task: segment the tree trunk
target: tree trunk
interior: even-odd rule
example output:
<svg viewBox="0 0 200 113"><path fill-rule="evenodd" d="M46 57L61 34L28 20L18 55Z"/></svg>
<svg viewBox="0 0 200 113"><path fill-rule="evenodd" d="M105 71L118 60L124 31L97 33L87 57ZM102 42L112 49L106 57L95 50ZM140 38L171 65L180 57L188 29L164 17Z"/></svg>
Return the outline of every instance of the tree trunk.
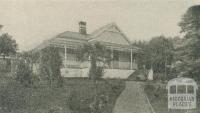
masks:
<svg viewBox="0 0 200 113"><path fill-rule="evenodd" d="M95 76L96 73L96 66L97 68L96 64L96 60L92 55L91 61L91 65L89 73L89 77L92 79L96 79L96 76L95 78L96 75Z"/></svg>
<svg viewBox="0 0 200 113"><path fill-rule="evenodd" d="M165 56L165 81L167 79L167 57ZM166 55L166 54L165 54Z"/></svg>

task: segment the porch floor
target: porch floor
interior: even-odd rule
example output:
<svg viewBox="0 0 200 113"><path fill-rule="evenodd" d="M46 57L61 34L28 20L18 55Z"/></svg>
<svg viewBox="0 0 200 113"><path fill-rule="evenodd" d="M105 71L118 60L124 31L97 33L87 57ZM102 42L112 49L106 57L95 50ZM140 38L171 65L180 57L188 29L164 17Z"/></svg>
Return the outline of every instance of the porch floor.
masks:
<svg viewBox="0 0 200 113"><path fill-rule="evenodd" d="M103 77L104 78L110 78L110 79L114 78L125 79L129 77L135 70L130 70L116 69L105 69L105 73Z"/></svg>
<svg viewBox="0 0 200 113"><path fill-rule="evenodd" d="M121 79L125 79L129 77L135 70L131 70L115 69L105 69L105 72L103 77L101 78L111 79L115 79L117 78ZM88 77L89 69L89 68L80 69L68 68L64 68L62 69L61 70L61 75L64 77Z"/></svg>

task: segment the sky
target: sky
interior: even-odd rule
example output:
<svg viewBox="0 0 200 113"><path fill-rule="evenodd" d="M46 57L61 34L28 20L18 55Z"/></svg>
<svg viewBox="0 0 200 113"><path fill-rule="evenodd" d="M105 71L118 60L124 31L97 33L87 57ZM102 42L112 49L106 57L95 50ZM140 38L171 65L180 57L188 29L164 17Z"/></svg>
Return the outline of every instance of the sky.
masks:
<svg viewBox="0 0 200 113"><path fill-rule="evenodd" d="M0 32L3 33L7 32L16 40L19 46L19 51L24 51L32 49L38 45L45 40L53 37L57 34L66 31L78 31L78 21L87 21L87 32L90 33L95 30L102 26L110 23L115 22L127 36L131 41L140 40L149 40L153 37L157 36L164 35L168 37L180 36L180 27L177 25L180 21L182 16L190 6L200 4L200 0L0 0L0 25L5 25Z"/></svg>

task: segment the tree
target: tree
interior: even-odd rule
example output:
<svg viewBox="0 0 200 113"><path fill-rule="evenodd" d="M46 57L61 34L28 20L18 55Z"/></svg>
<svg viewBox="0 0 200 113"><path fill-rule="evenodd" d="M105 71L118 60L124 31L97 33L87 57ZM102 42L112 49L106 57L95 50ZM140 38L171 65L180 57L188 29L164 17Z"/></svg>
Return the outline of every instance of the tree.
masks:
<svg viewBox="0 0 200 113"><path fill-rule="evenodd" d="M181 22L180 21L179 25L181 28L181 32L185 33L185 34L184 38L188 39L185 41L188 43L184 45L187 46L190 48L191 52L189 53L191 58L192 56L195 60L196 59L200 58L200 46L199 48L200 40L200 5L196 5L191 7L187 10L187 11L183 16Z"/></svg>
<svg viewBox="0 0 200 113"><path fill-rule="evenodd" d="M159 37L155 37L151 39L147 47L147 50L149 54L151 63L151 67L152 67L155 73L164 73L165 77L166 80L167 76L168 65L171 65L173 61L174 55L174 49L172 41L168 38L167 38L164 36L157 36Z"/></svg>
<svg viewBox="0 0 200 113"><path fill-rule="evenodd" d="M150 69L153 68L153 71L156 73L160 73L166 75L164 76L165 78L163 79L166 79L169 72L169 65L171 65L174 60L174 48L173 41L171 38L167 38L164 36L155 36L157 37L153 37L149 42L145 42L143 41L134 42L133 45L138 47L142 49L137 55L136 53L136 61L138 64L139 69L146 71L146 69Z"/></svg>
<svg viewBox="0 0 200 113"><path fill-rule="evenodd" d="M187 35L190 34L199 33L200 29L200 5L196 5L191 7L187 10L187 11L182 17L182 19L180 23L179 24L180 28L181 26L181 31L182 33L186 33Z"/></svg>
<svg viewBox="0 0 200 113"><path fill-rule="evenodd" d="M88 43L86 44L85 44L81 47L81 51L79 57L79 58L81 61L88 60L88 57L91 62L91 64L89 72L89 77L94 80L98 79L102 77L104 73L104 69L111 59L111 54L110 50L109 50L104 46L99 43L92 44Z"/></svg>
<svg viewBox="0 0 200 113"><path fill-rule="evenodd" d="M0 55L3 55L4 59L6 55L7 56L15 54L17 50L17 46L18 46L15 40L11 38L13 37L11 36L7 33L5 33L1 35L0 38Z"/></svg>
<svg viewBox="0 0 200 113"><path fill-rule="evenodd" d="M148 42L142 41L144 42L138 41L136 41L131 45L141 48L141 52L140 50L137 54L135 54L137 65L138 63L138 68L142 70L142 69L147 68L145 69L150 69L151 67L151 61L150 52L148 46Z"/></svg>
<svg viewBox="0 0 200 113"><path fill-rule="evenodd" d="M101 78L104 74L104 69L106 66L107 63L108 65L111 60L111 51L104 46L99 43L92 44L90 43L86 43L88 44L84 44L81 48L81 51L79 57L80 60L83 61L88 60L89 57L90 63L89 78L92 79L93 83L93 84L95 87L95 95L93 103L91 104L91 108L92 112L97 113L99 113L100 112L102 108L100 106L100 98L98 94L97 80Z"/></svg>
<svg viewBox="0 0 200 113"><path fill-rule="evenodd" d="M50 86L52 87L54 81L57 81L58 85L61 85L62 87L62 83L63 81L61 75L60 69L62 65L62 60L60 56L59 57L59 52L58 48L52 47L48 47L42 50L41 51L40 61L41 76L45 76L46 75L49 81Z"/></svg>
<svg viewBox="0 0 200 113"><path fill-rule="evenodd" d="M196 80L200 80L200 75L199 77L200 71L199 69L200 65L200 5L196 5L191 7L190 7L183 16L181 21L179 24L179 25L181 28L181 32L185 34L184 37L182 45L179 47L177 52L180 53L177 55L179 55L181 62L179 66L177 66L180 75L185 76L189 76L195 78ZM180 67L184 67L182 69L178 68Z"/></svg>

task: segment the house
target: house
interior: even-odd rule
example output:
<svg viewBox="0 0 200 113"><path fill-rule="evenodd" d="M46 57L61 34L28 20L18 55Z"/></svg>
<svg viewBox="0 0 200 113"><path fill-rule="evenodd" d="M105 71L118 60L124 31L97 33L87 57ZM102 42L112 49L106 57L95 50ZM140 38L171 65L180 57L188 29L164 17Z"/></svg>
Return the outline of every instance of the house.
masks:
<svg viewBox="0 0 200 113"><path fill-rule="evenodd" d="M104 78L126 78L130 75L137 69L137 65L135 61L135 56L139 50L137 47L132 46L130 41L127 37L115 23L112 23L104 26L96 30L90 34L87 33L86 26L86 22L81 21L80 23L79 21L79 32L75 32L67 31L61 33L50 39L45 41L37 47L34 50L38 51L48 46L52 46L60 48L59 52L63 60L63 66L61 70L61 75L65 77L87 77L90 64L89 61L80 62L77 56L78 56L78 52L80 52L80 45L84 44L85 43L94 43L98 42L106 47L111 50L112 58L112 60L108 67L105 69L105 73Z"/></svg>

